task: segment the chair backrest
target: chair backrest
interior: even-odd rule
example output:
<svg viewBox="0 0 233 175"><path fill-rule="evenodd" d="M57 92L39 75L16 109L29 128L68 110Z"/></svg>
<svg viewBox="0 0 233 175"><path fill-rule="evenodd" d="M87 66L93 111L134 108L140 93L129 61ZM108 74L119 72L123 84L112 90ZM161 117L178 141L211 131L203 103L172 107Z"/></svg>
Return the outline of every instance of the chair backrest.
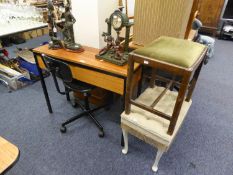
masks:
<svg viewBox="0 0 233 175"><path fill-rule="evenodd" d="M189 30L192 28L188 26L188 22L192 26L192 21L189 22L190 15L192 8L194 0L135 0L134 26L134 30L133 43L139 45L144 45L148 44L161 36L168 36L178 38L183 38L185 37L187 26Z"/></svg>
<svg viewBox="0 0 233 175"><path fill-rule="evenodd" d="M60 60L54 59L45 55L43 55L44 62L46 67L50 72L54 72L58 78L59 77L64 82L72 82L73 78L71 70L68 64Z"/></svg>

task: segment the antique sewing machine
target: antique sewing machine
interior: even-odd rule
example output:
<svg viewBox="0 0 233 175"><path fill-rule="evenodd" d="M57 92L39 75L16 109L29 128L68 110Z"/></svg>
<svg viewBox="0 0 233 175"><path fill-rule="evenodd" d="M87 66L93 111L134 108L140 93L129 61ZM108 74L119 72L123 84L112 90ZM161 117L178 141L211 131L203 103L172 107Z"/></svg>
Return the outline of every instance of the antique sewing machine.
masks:
<svg viewBox="0 0 233 175"><path fill-rule="evenodd" d="M80 52L84 51L84 50L80 44L75 43L74 38L73 26L76 21L76 20L72 14L71 11L71 6L70 1L67 1L67 3L65 6L65 11L61 16L62 19L61 20L62 22L57 24L57 22L58 18L56 13L55 12L55 8L52 1L49 0L48 3L48 21L49 35L51 39L49 46L50 49L57 49L64 48L69 51L76 52ZM61 28L62 33L63 37L63 41L60 40L57 35L57 29L58 27Z"/></svg>
<svg viewBox="0 0 233 175"><path fill-rule="evenodd" d="M55 8L52 1L49 0L47 5L48 11L48 22L47 20L48 24L49 34L51 41L49 43L49 49L58 49L63 48L63 45L60 39L58 38L57 33L57 26L56 22L58 18L57 17L56 13L55 12Z"/></svg>
<svg viewBox="0 0 233 175"><path fill-rule="evenodd" d="M112 63L121 66L127 63L128 59L128 53L130 33L130 29L133 24L132 22L129 22L129 19L120 9L115 11L111 14L110 18L106 19L106 22L108 26L108 30L106 34L105 31L102 36L104 37L104 41L108 44L102 49L101 49L98 55L96 55L96 58L104 60ZM124 27L126 31L125 34L125 39L124 44L121 44L120 33L121 32ZM112 28L114 29L117 35L116 40L112 35Z"/></svg>
<svg viewBox="0 0 233 175"><path fill-rule="evenodd" d="M84 50L80 44L75 43L74 36L73 26L76 21L76 20L71 12L71 5L69 0L68 0L66 5L65 7L65 11L62 16L63 20L64 20L64 24L62 30L63 37L64 43L64 48L68 50L68 51L77 52L83 52Z"/></svg>

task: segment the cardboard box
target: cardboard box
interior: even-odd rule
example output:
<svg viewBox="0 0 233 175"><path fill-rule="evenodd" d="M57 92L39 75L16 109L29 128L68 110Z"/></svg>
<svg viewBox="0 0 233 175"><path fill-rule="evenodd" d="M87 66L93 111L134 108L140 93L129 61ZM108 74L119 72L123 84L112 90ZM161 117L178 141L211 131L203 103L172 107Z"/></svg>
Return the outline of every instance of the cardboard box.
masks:
<svg viewBox="0 0 233 175"><path fill-rule="evenodd" d="M37 35L38 37L43 35L43 33L42 29L37 29Z"/></svg>
<svg viewBox="0 0 233 175"><path fill-rule="evenodd" d="M27 40L41 36L49 33L48 28L49 27L44 27L46 28L43 28L35 30L25 32L21 33L21 37L26 40Z"/></svg>
<svg viewBox="0 0 233 175"><path fill-rule="evenodd" d="M39 35L37 35L37 30L33 30L29 32L31 37L31 38L35 38Z"/></svg>
<svg viewBox="0 0 233 175"><path fill-rule="evenodd" d="M91 98L90 96L89 101L92 105L93 104L97 106L101 106L109 103L109 102L111 98L111 92L103 89L101 88L95 88L91 93ZM79 92L74 92L74 95L75 99L79 100L83 100L84 98L83 94Z"/></svg>
<svg viewBox="0 0 233 175"><path fill-rule="evenodd" d="M5 81L6 82L7 82L9 88L15 90L16 90L23 87L24 86L26 85L23 82L19 81L19 79L24 77L23 74L20 73L4 65L0 64L0 79Z"/></svg>
<svg viewBox="0 0 233 175"><path fill-rule="evenodd" d="M49 32L48 27L42 29L43 33L42 31L43 35L49 34Z"/></svg>
<svg viewBox="0 0 233 175"><path fill-rule="evenodd" d="M31 38L31 37L29 32L25 32L21 34L21 37L26 40L32 39Z"/></svg>

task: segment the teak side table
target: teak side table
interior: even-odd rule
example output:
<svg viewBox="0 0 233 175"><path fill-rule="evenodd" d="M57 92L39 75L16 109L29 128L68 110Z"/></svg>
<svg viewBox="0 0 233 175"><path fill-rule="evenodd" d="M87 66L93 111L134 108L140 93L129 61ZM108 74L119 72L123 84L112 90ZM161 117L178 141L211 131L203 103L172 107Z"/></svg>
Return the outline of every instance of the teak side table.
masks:
<svg viewBox="0 0 233 175"><path fill-rule="evenodd" d="M0 174L2 175L6 173L9 169L13 167L18 160L20 155L20 152L18 148L14 145L5 139L1 137L0 138Z"/></svg>

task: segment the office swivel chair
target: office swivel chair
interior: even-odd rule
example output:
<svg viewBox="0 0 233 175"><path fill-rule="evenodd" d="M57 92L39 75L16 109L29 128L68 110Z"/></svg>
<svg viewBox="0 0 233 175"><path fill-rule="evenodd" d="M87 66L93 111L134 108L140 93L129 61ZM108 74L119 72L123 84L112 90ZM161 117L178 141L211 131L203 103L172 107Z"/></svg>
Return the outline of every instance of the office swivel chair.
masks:
<svg viewBox="0 0 233 175"><path fill-rule="evenodd" d="M83 110L83 112L69 119L63 123L62 122L60 130L62 133L66 133L67 128L66 127L67 125L84 116L89 116L98 128L100 132L99 133L99 137L104 137L104 132L103 128L100 123L96 120L92 113L97 110L104 107L105 106L101 106L93 109L90 109L89 102L89 97L91 96L91 92L95 87L86 83L73 79L72 73L68 64L62 61L53 59L53 58L43 55L43 59L47 69L50 71L53 76L54 81L56 86L56 88L60 94L66 94L67 96L67 100L70 100L69 96L69 92L71 91L78 92L82 93L84 97L84 104L83 106L80 102L76 101L77 105ZM65 87L65 92L61 92L59 87L57 81L56 77L60 78L62 81Z"/></svg>

